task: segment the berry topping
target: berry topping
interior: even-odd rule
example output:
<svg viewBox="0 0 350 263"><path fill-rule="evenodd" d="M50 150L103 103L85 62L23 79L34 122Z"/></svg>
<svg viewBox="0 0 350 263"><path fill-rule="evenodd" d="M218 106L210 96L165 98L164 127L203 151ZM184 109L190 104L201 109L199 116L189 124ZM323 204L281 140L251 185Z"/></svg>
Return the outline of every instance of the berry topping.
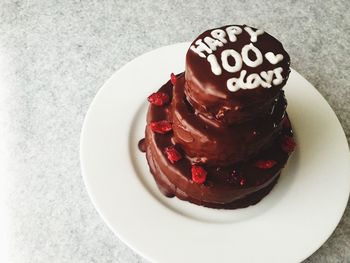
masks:
<svg viewBox="0 0 350 263"><path fill-rule="evenodd" d="M148 101L152 104L158 106L162 106L167 103L169 102L169 97L166 93L160 92L155 92L157 93L153 93L148 97Z"/></svg>
<svg viewBox="0 0 350 263"><path fill-rule="evenodd" d="M166 147L165 150L164 150L167 156L168 160L172 163L174 163L180 160L181 158L182 160L182 155L178 152L174 146L169 146L171 147Z"/></svg>
<svg viewBox="0 0 350 263"><path fill-rule="evenodd" d="M242 178L239 183L241 185L239 186L244 186L246 184L246 180Z"/></svg>
<svg viewBox="0 0 350 263"><path fill-rule="evenodd" d="M151 121L150 126L153 132L157 133L164 134L172 130L171 122L164 120L156 122L152 122Z"/></svg>
<svg viewBox="0 0 350 263"><path fill-rule="evenodd" d="M289 153L293 152L296 146L296 144L293 138L289 136L284 136L281 147L284 152Z"/></svg>
<svg viewBox="0 0 350 263"><path fill-rule="evenodd" d="M203 184L206 180L207 173L205 169L202 167L198 165L193 165L191 170L192 174L192 179L195 183L199 184Z"/></svg>
<svg viewBox="0 0 350 263"><path fill-rule="evenodd" d="M258 160L255 164L255 166L261 169L269 169L273 167L277 162L274 160Z"/></svg>
<svg viewBox="0 0 350 263"><path fill-rule="evenodd" d="M170 78L172 84L175 85L176 85L176 81L177 81L176 75L173 73L171 73Z"/></svg>

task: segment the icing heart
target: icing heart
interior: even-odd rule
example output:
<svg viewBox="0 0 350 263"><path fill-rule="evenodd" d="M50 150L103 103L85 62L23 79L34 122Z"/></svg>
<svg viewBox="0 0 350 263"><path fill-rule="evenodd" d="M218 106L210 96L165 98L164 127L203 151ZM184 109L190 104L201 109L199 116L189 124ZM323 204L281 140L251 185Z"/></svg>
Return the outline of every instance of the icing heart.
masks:
<svg viewBox="0 0 350 263"><path fill-rule="evenodd" d="M283 59L283 55L282 54L278 54L276 55L271 52L269 52L265 54L265 57L270 63L275 65L276 64L282 60Z"/></svg>

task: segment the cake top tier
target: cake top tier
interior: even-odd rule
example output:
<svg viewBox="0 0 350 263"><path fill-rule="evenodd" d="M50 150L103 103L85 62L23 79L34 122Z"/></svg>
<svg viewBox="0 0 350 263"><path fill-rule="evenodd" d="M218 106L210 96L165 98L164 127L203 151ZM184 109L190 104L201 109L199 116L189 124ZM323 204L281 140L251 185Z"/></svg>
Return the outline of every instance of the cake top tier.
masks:
<svg viewBox="0 0 350 263"><path fill-rule="evenodd" d="M289 74L290 58L279 41L264 31L259 29L244 25L230 25L206 31L197 37L192 43L187 53L186 60L186 80L190 82L194 88L201 88L205 94L216 94L219 98L224 99L244 93L247 95L254 90L259 90L263 89L267 92L281 89L285 84Z"/></svg>

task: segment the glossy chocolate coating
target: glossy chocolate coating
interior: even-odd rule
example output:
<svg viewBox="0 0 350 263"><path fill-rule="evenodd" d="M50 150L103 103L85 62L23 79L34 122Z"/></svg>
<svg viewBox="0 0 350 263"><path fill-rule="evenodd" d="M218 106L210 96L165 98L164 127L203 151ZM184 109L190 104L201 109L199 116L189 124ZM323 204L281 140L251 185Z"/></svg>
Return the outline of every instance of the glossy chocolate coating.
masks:
<svg viewBox="0 0 350 263"><path fill-rule="evenodd" d="M186 64L185 75L186 81L185 92L191 104L206 117L212 119L216 119L226 124L241 122L258 117L261 114L267 113L278 96L280 91L287 81L290 71L290 58L280 42L266 32L258 36L257 41L253 43L263 54L270 52L283 55L283 60L278 63L273 65L264 59L262 64L254 68L248 66L243 63L242 70L246 70L248 74L271 70L277 67L283 67L282 75L284 79L280 85L274 85L270 88L259 87L252 90L239 90L236 92L232 92L227 89L226 83L229 78L235 77L239 78L240 72L232 73L223 70L221 76L216 76L212 71L208 61L189 49L186 56ZM244 45L251 43L250 36L244 29L244 25L238 27L242 28L242 33L237 36L237 42L228 42L213 52L217 57L220 62L220 53L226 49L233 49L240 52ZM191 46L199 39L203 39L207 36L210 36L211 29L198 36L192 43ZM224 30L227 26L219 28Z"/></svg>
<svg viewBox="0 0 350 263"><path fill-rule="evenodd" d="M281 150L280 142L283 136L292 134L290 129L280 129L272 143L265 149L251 159L225 166L210 164L204 165L208 173L206 182L203 184L197 184L192 181L191 176L191 166L194 160L188 156L185 151L182 151L183 157L181 160L173 164L167 159L164 149L169 146L176 144L176 137L175 133L161 134L154 133L150 128L149 122L167 119L171 121L172 118L171 111L174 101L171 104L165 107L161 107L150 105L147 116L146 137L145 136L146 148L146 156L149 164L150 170L154 177L161 192L168 197L176 196L181 199L197 204L215 208L223 208L230 209L248 206L257 202L262 198L270 191L277 180L281 170L284 166L288 158L288 154ZM262 159L271 159L278 162L273 168L266 170L260 169L255 166L256 161ZM173 93L173 87L169 80L159 91L167 93L171 98ZM287 116L284 116L285 121L289 122ZM245 184L240 185L243 179ZM201 121L199 117L197 121Z"/></svg>
<svg viewBox="0 0 350 263"><path fill-rule="evenodd" d="M282 149L281 145L285 136L293 136L292 129L286 111L287 102L281 89L286 83L289 73L289 57L279 41L265 33L258 36L258 41L253 43L264 54L270 52L283 55L283 59L275 65L264 59L261 65L254 68L243 65L241 70L246 70L248 74L271 70L277 67L282 67L283 82L268 88L259 87L247 90L241 89L235 92L229 91L226 83L228 78L239 76L240 72L230 73L223 71L220 76L213 74L210 65L206 59L189 49L186 56L186 71L178 75L174 85L169 81L158 90L165 93L170 97L170 102L162 106L150 104L147 115L147 123L144 141L140 141L139 148L146 151L146 157L152 174L161 192L168 197L175 197L203 206L215 208L232 209L244 207L255 204L268 194L276 183L284 166L288 160L289 154ZM250 35L243 30L237 37L237 42L227 42L223 47L219 47L214 53L218 57L223 49L241 50L243 46L250 43ZM191 168L193 164L199 164L206 170L207 176L204 184L197 184L192 179ZM172 131L165 134L155 133L150 127L150 122L166 120L172 123ZM164 148L174 145L183 157L179 161L171 162L168 158ZM267 169L257 168L257 161L272 160L277 163ZM208 30L199 36L193 43L197 40L209 36L212 30Z"/></svg>
<svg viewBox="0 0 350 263"><path fill-rule="evenodd" d="M189 157L193 158L197 162L214 165L226 165L238 162L250 158L273 141L282 129L282 121L285 114L286 102L283 91L280 91L272 106L266 114L261 114L258 118L231 126L222 126L220 122L203 117L201 113L195 114L195 111L187 101L184 92L185 79L183 74L178 76L177 82L174 88L172 101L170 109L171 113L171 120L173 123L174 141L179 144Z"/></svg>

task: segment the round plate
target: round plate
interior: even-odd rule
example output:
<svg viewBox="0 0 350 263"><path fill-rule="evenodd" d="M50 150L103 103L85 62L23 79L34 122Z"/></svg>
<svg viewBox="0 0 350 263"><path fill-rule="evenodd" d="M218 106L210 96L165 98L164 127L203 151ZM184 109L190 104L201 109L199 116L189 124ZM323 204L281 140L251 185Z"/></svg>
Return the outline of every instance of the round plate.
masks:
<svg viewBox="0 0 350 263"><path fill-rule="evenodd" d="M328 104L312 85L293 69L285 89L288 105L287 110L295 130L298 147L290 159L278 183L271 192L257 205L242 209L232 210L217 210L198 206L173 198L166 198L159 191L148 168L145 155L138 150L137 143L144 135L147 106L146 98L168 80L171 72L178 73L184 71L185 53L190 43L182 43L161 48L140 56L117 71L100 90L90 106L82 129L80 154L83 178L94 205L106 223L122 240L144 257L155 262L300 262L309 256L321 246L331 234L340 220L346 206L350 189L350 156L345 135L336 116Z"/></svg>

